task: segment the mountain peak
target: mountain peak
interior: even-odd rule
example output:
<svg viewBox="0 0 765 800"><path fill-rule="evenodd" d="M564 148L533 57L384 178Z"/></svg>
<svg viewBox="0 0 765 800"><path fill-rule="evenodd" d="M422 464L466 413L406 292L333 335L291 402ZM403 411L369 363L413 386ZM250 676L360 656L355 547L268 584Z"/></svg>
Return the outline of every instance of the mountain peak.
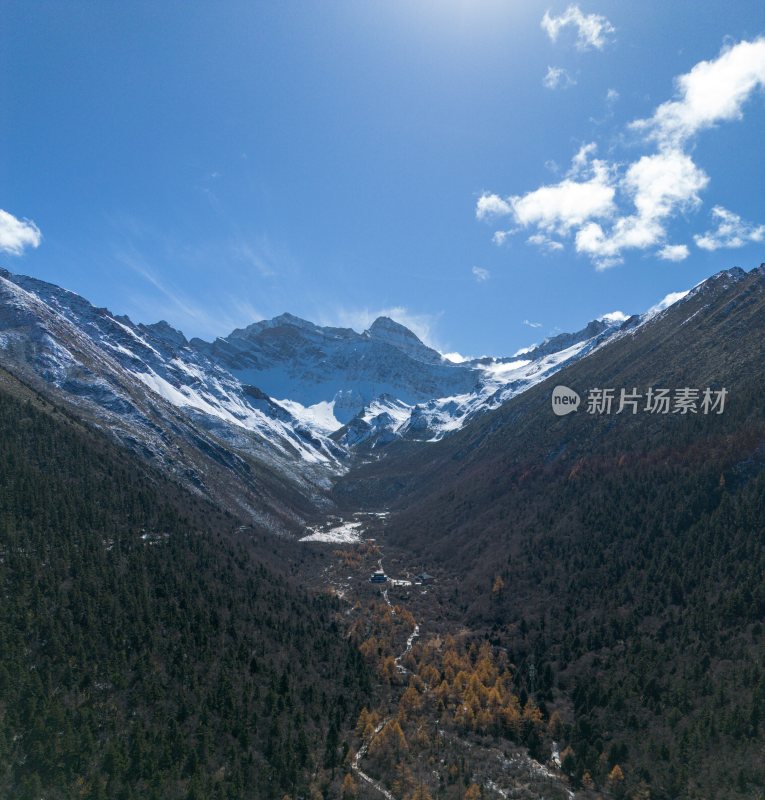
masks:
<svg viewBox="0 0 765 800"><path fill-rule="evenodd" d="M414 358L431 363L440 363L443 359L440 353L424 344L415 333L402 324L386 316L381 316L376 319L365 333L370 339L388 344Z"/></svg>
<svg viewBox="0 0 765 800"><path fill-rule="evenodd" d="M268 329L287 327L297 328L303 330L313 331L319 328L315 324L287 312L285 312L271 319L258 321L243 328L237 328L225 339L245 339L253 337Z"/></svg>
<svg viewBox="0 0 765 800"><path fill-rule="evenodd" d="M387 332L395 332L404 334L413 339L420 341L419 339L412 331L402 324L387 316L381 316L376 318L368 330L372 334L384 334Z"/></svg>
<svg viewBox="0 0 765 800"><path fill-rule="evenodd" d="M147 331L154 337L164 342L177 347L182 347L188 344L186 337L181 331L172 327L165 319L158 322L144 325L144 324L137 326L141 329Z"/></svg>
<svg viewBox="0 0 765 800"><path fill-rule="evenodd" d="M260 324L269 324L270 327L275 327L287 325L304 329L313 329L317 327L315 324L288 312L284 312L270 320L265 321Z"/></svg>
<svg viewBox="0 0 765 800"><path fill-rule="evenodd" d="M748 273L737 265L731 268L722 270L714 274L702 281L690 290L682 299L689 300L697 295L706 294L715 294L726 290L730 285L734 284L747 277ZM751 271L755 273L756 269Z"/></svg>

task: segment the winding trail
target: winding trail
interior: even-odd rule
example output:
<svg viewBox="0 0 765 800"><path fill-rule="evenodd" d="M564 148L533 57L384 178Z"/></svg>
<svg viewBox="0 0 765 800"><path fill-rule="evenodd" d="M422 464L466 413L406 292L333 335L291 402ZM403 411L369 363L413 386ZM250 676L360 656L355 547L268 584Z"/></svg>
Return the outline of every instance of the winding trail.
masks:
<svg viewBox="0 0 765 800"><path fill-rule="evenodd" d="M393 794L380 783L363 771L360 766L361 761L367 753L369 747L376 737L392 717L388 717L377 725L369 741L362 744L352 760L352 769L363 781L383 795L388 800L396 800ZM420 629L419 624L415 621L414 629L407 639L405 648L394 660L398 673L405 674L410 672L401 662L404 656L410 652L415 638L419 636ZM388 596L388 588L380 590L382 595L391 612L395 617L396 611ZM379 569L384 572L381 556L378 561Z"/></svg>
<svg viewBox="0 0 765 800"><path fill-rule="evenodd" d="M388 800L396 800L395 796L381 784L362 770L359 765L362 758L366 755L369 746L374 739L389 721L391 718L387 718L379 723L375 729L373 735L368 742L363 743L355 755L352 762L352 769L361 779L384 796Z"/></svg>
<svg viewBox="0 0 765 800"><path fill-rule="evenodd" d="M407 639L405 650L395 659L395 663L398 670L403 674L410 672L400 661L411 651L414 639L419 636L419 625L415 621L415 626L413 631Z"/></svg>
<svg viewBox="0 0 765 800"><path fill-rule="evenodd" d="M411 651L414 639L419 636L420 629L419 624L415 621L414 629L407 640L405 648L400 655L395 658L395 664L398 671L403 674L408 674L409 670L401 663L402 659ZM393 616L397 615L395 609L388 596L388 590L387 588L380 591ZM379 569L384 572L382 561L382 556L378 561Z"/></svg>

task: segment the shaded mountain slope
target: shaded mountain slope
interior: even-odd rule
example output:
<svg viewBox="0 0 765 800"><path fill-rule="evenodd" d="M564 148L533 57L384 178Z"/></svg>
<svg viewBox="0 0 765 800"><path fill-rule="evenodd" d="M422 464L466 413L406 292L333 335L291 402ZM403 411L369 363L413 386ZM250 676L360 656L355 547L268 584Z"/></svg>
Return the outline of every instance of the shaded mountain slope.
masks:
<svg viewBox="0 0 765 800"><path fill-rule="evenodd" d="M333 442L309 431L260 391L240 384L233 377L196 357L183 336L166 325L139 326L95 307L77 295L46 283L0 271L0 353L3 367L113 437L117 441L196 492L277 533L299 532L305 518L323 505L328 473L341 468L336 458L343 455Z"/></svg>
<svg viewBox="0 0 765 800"><path fill-rule="evenodd" d="M716 431L722 435L761 417L762 409L755 396L762 381L765 274L765 265L749 273L736 269L720 273L699 285L682 300L637 327L629 327L606 340L584 359L565 367L563 371L506 402L502 407L479 417L447 439L421 448L415 443L396 443L367 464L335 482L335 496L355 505L394 499L399 509L421 504L424 495L441 493L448 481L461 482L460 493L487 493L476 513L487 513L493 497L506 500L507 470L542 464L566 464L583 455L611 452L625 444L643 451L667 442L667 435L689 442ZM625 414L593 415L585 413L587 390L599 387L615 388L614 412L618 407L619 388L637 388L644 396L649 387L685 388L726 387L729 391L724 415ZM583 401L577 413L558 418L551 412L551 391L559 383L577 390ZM475 470L487 480L464 481ZM609 435L616 430L628 440ZM740 396L742 389L748 398L742 403Z"/></svg>
<svg viewBox="0 0 765 800"><path fill-rule="evenodd" d="M763 616L765 608L765 267L751 271L727 270L699 286L683 300L546 381L429 448L391 447L386 455L339 482L336 491L343 502L388 503L394 509L389 536L434 569L441 563L463 574L463 584L453 598L471 624L484 626L526 672L534 663L536 682L529 676L526 687L565 717L564 744L571 747L567 767L576 783L591 779L605 786L608 772L620 763L630 793L649 786L654 799L760 797L765 786L761 758L765 704ZM551 390L558 383L574 388L583 399L595 387L636 389L728 388L724 414L588 414L584 408L563 418L552 415Z"/></svg>
<svg viewBox="0 0 765 800"><path fill-rule="evenodd" d="M318 773L330 780L332 767L340 760L343 729L354 719L368 682L357 652L336 632L334 600L307 597L279 573L283 546L265 534L237 535L238 521L184 491L3 372L0 376L0 589L4 607L0 620L0 796L23 800L85 798L278 798L286 793L305 795Z"/></svg>

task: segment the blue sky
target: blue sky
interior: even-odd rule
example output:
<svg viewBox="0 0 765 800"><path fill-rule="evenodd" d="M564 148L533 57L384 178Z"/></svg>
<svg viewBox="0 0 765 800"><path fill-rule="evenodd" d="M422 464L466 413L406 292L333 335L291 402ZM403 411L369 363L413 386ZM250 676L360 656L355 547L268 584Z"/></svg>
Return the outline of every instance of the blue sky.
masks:
<svg viewBox="0 0 765 800"><path fill-rule="evenodd" d="M406 322L443 351L504 355L558 330L573 330L607 311L642 312L669 292L688 288L719 269L765 262L762 132L765 128L765 18L761 2L520 2L516 0L421 0L390 2L40 3L0 1L0 265L65 286L136 321L167 320L188 334L209 338L286 310L320 323L362 328L381 312Z"/></svg>

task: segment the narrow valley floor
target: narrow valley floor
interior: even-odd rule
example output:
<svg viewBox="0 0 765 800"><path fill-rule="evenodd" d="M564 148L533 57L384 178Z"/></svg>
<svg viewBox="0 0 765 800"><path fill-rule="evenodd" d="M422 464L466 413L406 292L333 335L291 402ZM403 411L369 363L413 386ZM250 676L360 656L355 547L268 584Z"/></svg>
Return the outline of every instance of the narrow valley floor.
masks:
<svg viewBox="0 0 765 800"><path fill-rule="evenodd" d="M561 769L558 747L549 734L549 721L543 718L531 696L522 705L512 684L514 667L488 641L489 631L467 628L460 613L460 580L439 567L414 561L410 555L386 542L386 512L359 512L345 519L333 517L310 531L303 546L311 549L305 579L312 590L330 592L344 600L343 625L377 676L374 707L362 711L346 759L345 787L349 796L393 800L505 798L563 800L601 796L584 789L573 794ZM386 573L385 583L372 583L370 577L376 570ZM537 758L530 757L528 740L531 744Z"/></svg>

